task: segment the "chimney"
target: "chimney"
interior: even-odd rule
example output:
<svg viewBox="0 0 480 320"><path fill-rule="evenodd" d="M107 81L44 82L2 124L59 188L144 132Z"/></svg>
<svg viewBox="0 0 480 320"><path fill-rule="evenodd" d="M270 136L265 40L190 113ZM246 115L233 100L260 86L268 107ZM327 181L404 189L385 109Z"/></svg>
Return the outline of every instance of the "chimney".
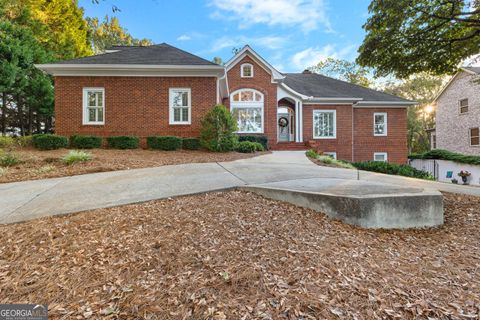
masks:
<svg viewBox="0 0 480 320"><path fill-rule="evenodd" d="M306 74L312 74L312 72L310 70L306 69L301 73Z"/></svg>

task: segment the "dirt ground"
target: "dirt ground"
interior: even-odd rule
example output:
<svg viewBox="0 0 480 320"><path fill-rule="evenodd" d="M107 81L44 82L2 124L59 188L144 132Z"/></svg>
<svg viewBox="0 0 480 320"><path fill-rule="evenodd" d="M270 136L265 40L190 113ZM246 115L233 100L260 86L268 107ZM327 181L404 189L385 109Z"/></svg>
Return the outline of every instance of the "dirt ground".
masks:
<svg viewBox="0 0 480 320"><path fill-rule="evenodd" d="M316 212L240 191L198 195L92 211L73 215L52 217L13 225L0 225L0 303L48 303L50 319L114 318L119 319L478 319L480 314L480 198L445 194L446 224L438 228L411 230L367 230L334 221Z"/></svg>
<svg viewBox="0 0 480 320"><path fill-rule="evenodd" d="M96 149L86 150L92 154L92 160L71 165L64 164L59 160L71 150L63 149L47 151L42 151L31 148L13 150L13 153L18 156L21 161L18 165L13 166L0 171L0 183L40 179L67 176L90 173L150 167L175 164L231 161L239 159L249 158L266 152L251 154L233 152L225 153L216 153L204 151L192 151L188 150L172 151L142 150L144 149L126 150Z"/></svg>

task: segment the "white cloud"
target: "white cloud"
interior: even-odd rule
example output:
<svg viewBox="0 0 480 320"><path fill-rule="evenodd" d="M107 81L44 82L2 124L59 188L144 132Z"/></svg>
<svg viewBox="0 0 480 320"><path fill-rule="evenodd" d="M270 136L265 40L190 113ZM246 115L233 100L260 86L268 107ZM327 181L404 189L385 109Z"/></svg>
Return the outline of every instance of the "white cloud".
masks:
<svg viewBox="0 0 480 320"><path fill-rule="evenodd" d="M278 49L284 47L288 38L283 37L275 36L248 37L246 36L237 36L231 37L225 36L218 39L213 43L211 52L215 52L227 48L242 47L247 44L253 47L261 47L271 49Z"/></svg>
<svg viewBox="0 0 480 320"><path fill-rule="evenodd" d="M234 19L240 21L240 27L247 27L254 24L266 24L270 26L299 26L305 32L311 31L317 29L321 24L327 32L333 32L327 13L327 9L325 4L325 0L211 0L211 5L216 7L219 11L213 13L214 17L221 18L219 17Z"/></svg>
<svg viewBox="0 0 480 320"><path fill-rule="evenodd" d="M177 41L187 41L192 39L191 36L184 34L180 36L177 39Z"/></svg>
<svg viewBox="0 0 480 320"><path fill-rule="evenodd" d="M355 46L351 45L343 48L339 50L337 50L335 45L330 44L321 48L317 47L310 47L302 51L298 52L294 54L291 60L291 64L293 68L300 71L315 65L319 62L329 57L343 59L347 57L354 50Z"/></svg>

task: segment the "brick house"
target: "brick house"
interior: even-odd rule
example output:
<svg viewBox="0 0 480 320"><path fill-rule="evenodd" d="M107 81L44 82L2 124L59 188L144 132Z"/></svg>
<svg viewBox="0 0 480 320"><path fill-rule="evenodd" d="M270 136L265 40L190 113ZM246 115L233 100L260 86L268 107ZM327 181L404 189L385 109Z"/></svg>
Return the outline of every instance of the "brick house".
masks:
<svg viewBox="0 0 480 320"><path fill-rule="evenodd" d="M480 84L475 81L480 81L480 67L464 67L445 85L435 98L433 103L436 109L435 128L428 130L430 135L431 148L443 149L455 152L472 155L480 155Z"/></svg>
<svg viewBox="0 0 480 320"><path fill-rule="evenodd" d="M339 159L354 161L374 160L405 163L407 158L407 142L406 137L407 123L406 108L415 102L309 72L297 73L280 73L247 45L223 66L218 65L166 44L146 47L114 47L103 54L50 64L38 65L40 69L53 75L55 80L55 105L56 133L67 136L77 134L107 136L122 135L134 135L144 138L151 135L173 135L185 137L195 137L199 135L201 118L214 104L221 103L228 107L237 121L240 135L267 135L271 149L304 149L314 147Z"/></svg>

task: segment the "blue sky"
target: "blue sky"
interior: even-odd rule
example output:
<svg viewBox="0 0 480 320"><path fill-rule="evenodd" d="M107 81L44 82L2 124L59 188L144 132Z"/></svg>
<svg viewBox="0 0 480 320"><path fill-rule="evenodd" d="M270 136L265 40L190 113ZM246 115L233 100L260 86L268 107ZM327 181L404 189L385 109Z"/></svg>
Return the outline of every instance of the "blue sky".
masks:
<svg viewBox="0 0 480 320"><path fill-rule="evenodd" d="M135 0L105 0L96 5L90 0L79 0L79 5L84 8L86 16L102 18L106 15L116 15L120 22L134 37L151 39L155 43L165 42L210 60L217 55L225 61L232 57L232 48L249 44L261 55L282 72L297 72L315 64L321 59L329 56L350 60L354 60L357 55L357 48L362 42L365 33L361 27L365 21L368 13L369 0ZM112 13L112 5L119 7L121 12Z"/></svg>

